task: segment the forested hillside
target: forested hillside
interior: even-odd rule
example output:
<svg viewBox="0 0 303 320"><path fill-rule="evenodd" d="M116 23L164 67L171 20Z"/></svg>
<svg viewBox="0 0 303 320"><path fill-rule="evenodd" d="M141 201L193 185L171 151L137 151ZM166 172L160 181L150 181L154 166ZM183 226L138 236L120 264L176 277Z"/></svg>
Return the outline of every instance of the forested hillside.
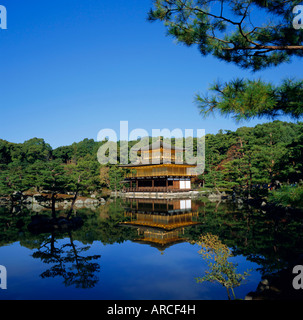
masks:
<svg viewBox="0 0 303 320"><path fill-rule="evenodd" d="M202 177L206 186L229 187L241 187L245 186L248 188L255 184L269 184L276 181L292 183L298 182L303 178L302 171L303 131L303 123L296 124L278 121L258 125L252 128L248 127L241 127L236 132L228 131L221 131L215 135L206 135L206 168L205 173Z"/></svg>
<svg viewBox="0 0 303 320"><path fill-rule="evenodd" d="M235 131L221 131L216 134L207 134L205 137L206 155L205 159L206 163L204 174L200 175L195 183L197 187L204 187L231 190L249 193L262 189L264 185L273 184L299 184L303 177L302 159L303 155L303 122L293 123L276 121L251 127L242 127ZM34 138L22 143L13 143L0 139L0 196L9 196L17 191L22 192L32 189L39 192L43 190L59 193L65 193L69 192L78 194L101 193L102 188L107 187L113 190L121 188L119 183L123 177L123 172L115 166L105 166L98 163L97 152L102 143L89 139L54 149L42 139ZM128 148L130 148L138 141L131 141ZM118 156L119 154L119 141L118 143Z"/></svg>

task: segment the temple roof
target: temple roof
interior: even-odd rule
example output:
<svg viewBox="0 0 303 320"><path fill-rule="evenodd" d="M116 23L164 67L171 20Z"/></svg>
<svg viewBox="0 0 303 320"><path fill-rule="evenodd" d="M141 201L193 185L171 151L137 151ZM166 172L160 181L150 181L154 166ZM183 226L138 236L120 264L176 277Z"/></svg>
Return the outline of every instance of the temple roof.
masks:
<svg viewBox="0 0 303 320"><path fill-rule="evenodd" d="M183 163L178 163L170 162L160 161L160 163L147 163L137 162L132 164L122 165L117 165L120 167L137 167L150 166L167 165L186 166L189 167L195 167L197 166L193 164Z"/></svg>
<svg viewBox="0 0 303 320"><path fill-rule="evenodd" d="M161 140L159 140L147 146L136 148L132 149L135 151L142 150L140 151L155 150L161 148L171 150L183 151L186 150L185 148L177 147L166 143Z"/></svg>

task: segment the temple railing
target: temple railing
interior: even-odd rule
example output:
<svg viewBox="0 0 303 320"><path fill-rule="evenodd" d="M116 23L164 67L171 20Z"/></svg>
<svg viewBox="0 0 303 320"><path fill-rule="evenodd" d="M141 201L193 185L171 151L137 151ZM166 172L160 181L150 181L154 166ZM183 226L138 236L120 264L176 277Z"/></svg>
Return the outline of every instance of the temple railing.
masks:
<svg viewBox="0 0 303 320"><path fill-rule="evenodd" d="M139 188L134 187L132 188L124 188L123 191L126 192L185 192L192 191L192 189L181 189L169 187L137 187Z"/></svg>
<svg viewBox="0 0 303 320"><path fill-rule="evenodd" d="M143 171L142 169L142 172L138 170L136 173L130 173L125 176L128 178L147 177L152 177L171 176L180 176L189 177L195 175L193 172L189 172L173 171L169 170L149 171Z"/></svg>

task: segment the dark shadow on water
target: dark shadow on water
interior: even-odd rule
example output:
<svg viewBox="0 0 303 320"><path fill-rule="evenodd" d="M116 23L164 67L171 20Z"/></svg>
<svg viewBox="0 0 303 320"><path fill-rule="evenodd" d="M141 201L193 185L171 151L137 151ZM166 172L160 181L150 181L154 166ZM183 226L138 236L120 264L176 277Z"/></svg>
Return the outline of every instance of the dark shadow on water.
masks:
<svg viewBox="0 0 303 320"><path fill-rule="evenodd" d="M96 274L100 269L100 265L97 261L100 259L101 255L85 255L84 253L90 249L90 245L84 246L76 245L71 232L69 230L68 235L68 242L64 241L63 244L58 245L54 232L46 239L41 244L39 248L32 254L33 258L40 260L47 265L52 264L52 266L40 275L43 279L48 278L53 278L58 277L63 278L63 282L65 286L74 286L77 288L87 289L95 286L99 280Z"/></svg>

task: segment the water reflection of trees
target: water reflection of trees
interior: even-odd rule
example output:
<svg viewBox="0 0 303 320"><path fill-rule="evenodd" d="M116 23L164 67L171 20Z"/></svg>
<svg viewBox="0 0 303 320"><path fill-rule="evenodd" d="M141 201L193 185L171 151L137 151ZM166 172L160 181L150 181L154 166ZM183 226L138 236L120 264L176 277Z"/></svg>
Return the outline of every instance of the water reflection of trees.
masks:
<svg viewBox="0 0 303 320"><path fill-rule="evenodd" d="M32 255L36 259L41 259L42 262L46 264L54 264L40 275L43 278L63 277L65 286L69 286L74 285L78 288L93 288L98 281L98 278L95 273L100 270L100 264L93 260L98 260L102 255L83 255L83 253L89 250L91 246L80 246L75 243L71 232L68 232L69 243L56 244L55 234L53 233L48 237Z"/></svg>
<svg viewBox="0 0 303 320"><path fill-rule="evenodd" d="M77 230L71 231L64 235L59 236L65 240L60 241L60 246L56 245L56 235L52 234L46 239L43 240L38 249L33 255L34 258L40 258L42 262L48 264L52 263L54 265L41 274L41 278L62 277L66 286L74 285L81 288L91 288L95 286L98 281L97 274L101 267L98 261L102 255L85 255L89 250L93 242L99 241L103 244L121 243L134 237L131 232L127 232L118 225L124 218L123 211L120 201L114 201L98 208L94 211L87 209L77 210L75 213L84 220L83 226ZM81 244L75 244L76 240L81 242Z"/></svg>
<svg viewBox="0 0 303 320"><path fill-rule="evenodd" d="M119 227L119 223L125 220L123 207L119 199L116 201L108 202L104 205L99 207L94 210L88 209L78 209L74 211L74 215L83 219L84 223L81 228L72 231L73 238L85 244L91 244L95 241L99 241L103 244L121 243L127 240L132 240L136 235L136 231ZM31 221L31 217L37 214L36 213L25 210L17 214L11 213L6 207L0 207L0 246L2 246L19 241L22 246L30 249L39 248L41 243L46 240L44 234L34 234L30 232L27 227ZM65 232L56 234L56 239L63 239L67 236ZM64 215L65 211L59 211L57 215ZM43 212L43 214L47 214L47 212Z"/></svg>
<svg viewBox="0 0 303 320"><path fill-rule="evenodd" d="M78 229L65 232L59 232L32 234L27 227L31 221L31 216L37 214L26 210L15 214L3 207L0 207L0 246L19 241L21 245L33 250L32 258L39 259L50 267L41 274L42 278L56 278L61 277L65 286L75 286L81 288L91 288L95 286L98 281L98 273L101 267L100 262L101 254L89 254L89 250L93 242L98 241L103 244L121 243L127 240L133 239L136 235L135 230L129 230L119 227L119 222L123 221L124 217L124 211L119 200L114 202L109 202L93 211L90 209L81 209L74 212L74 214L83 219L84 223L82 227ZM64 215L64 212L59 212L60 215Z"/></svg>
<svg viewBox="0 0 303 320"><path fill-rule="evenodd" d="M186 228L184 237L191 241L197 241L201 234L211 233L218 236L228 247L232 249L233 255L243 255L250 261L258 263L262 274L278 271L285 267L303 251L302 226L303 217L274 212L270 213L247 207L238 207L232 204L224 203L214 203L206 201L199 201L199 225ZM119 227L119 223L125 220L123 203L117 198L117 201L109 202L93 211L89 209L76 210L75 214L84 220L84 225L79 229L71 232L73 243L76 239L85 247L96 241L105 244L121 243L128 240L134 240L137 236L136 229ZM30 212L22 212L14 213L0 207L0 246L19 241L21 245L31 249L42 249L46 253L52 250L50 246L47 252L42 244L50 240L48 235L46 240L45 235L33 235L27 229L31 214ZM56 235L56 240L69 239L69 235L65 234ZM69 245L62 248L55 248L58 250L71 251L73 248L69 240ZM83 255L85 250L78 254ZM63 257L68 257L66 252Z"/></svg>
<svg viewBox="0 0 303 320"><path fill-rule="evenodd" d="M217 235L232 251L234 256L243 255L250 261L260 265L259 271L263 274L270 273L281 269L287 266L301 254L303 250L303 240L301 236L303 217L295 216L288 214L276 212L269 213L267 212L248 207L239 207L230 203L221 203L219 206L215 203L205 201L200 203L199 209L201 225L186 229L186 232L189 239L196 241L201 234L211 233Z"/></svg>

